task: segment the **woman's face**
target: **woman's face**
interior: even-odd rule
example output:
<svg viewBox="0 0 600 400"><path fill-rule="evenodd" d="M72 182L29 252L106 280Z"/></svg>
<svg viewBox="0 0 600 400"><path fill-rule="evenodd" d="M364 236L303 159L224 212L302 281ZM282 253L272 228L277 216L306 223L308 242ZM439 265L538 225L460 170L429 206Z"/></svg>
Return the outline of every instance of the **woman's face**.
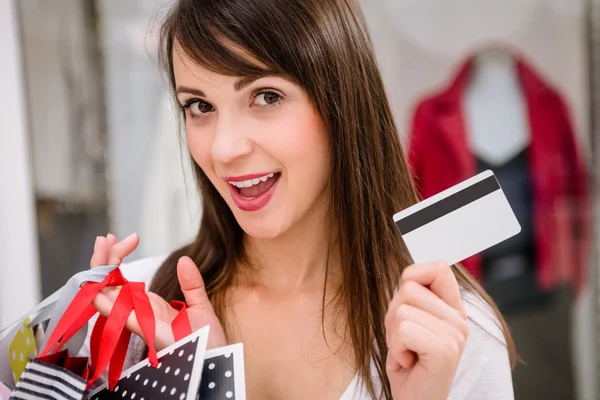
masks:
<svg viewBox="0 0 600 400"><path fill-rule="evenodd" d="M301 87L281 77L267 76L253 81L216 74L198 66L182 52L175 50L173 59L178 102L185 108L187 142L192 156L230 207L242 229L249 235L259 238L272 238L280 235L308 217L321 218L329 203L327 188L329 172L329 138L324 122Z"/></svg>

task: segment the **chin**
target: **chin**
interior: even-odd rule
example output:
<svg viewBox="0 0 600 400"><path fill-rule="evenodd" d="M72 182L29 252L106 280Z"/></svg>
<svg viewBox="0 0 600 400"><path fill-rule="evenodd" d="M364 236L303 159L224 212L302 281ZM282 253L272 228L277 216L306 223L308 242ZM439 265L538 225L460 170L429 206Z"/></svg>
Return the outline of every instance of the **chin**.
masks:
<svg viewBox="0 0 600 400"><path fill-rule="evenodd" d="M282 235L286 230L283 224L271 223L274 221L252 221L242 220L238 219L237 221L244 232L249 236L256 239L273 239L277 237Z"/></svg>

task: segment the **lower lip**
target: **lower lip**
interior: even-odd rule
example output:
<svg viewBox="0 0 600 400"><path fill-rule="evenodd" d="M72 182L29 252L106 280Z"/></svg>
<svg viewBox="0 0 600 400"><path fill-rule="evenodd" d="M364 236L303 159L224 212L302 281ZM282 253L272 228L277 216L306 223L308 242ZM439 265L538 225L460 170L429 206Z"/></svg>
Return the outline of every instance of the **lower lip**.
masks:
<svg viewBox="0 0 600 400"><path fill-rule="evenodd" d="M255 211L259 210L263 208L268 204L272 197L282 175L279 175L276 182L263 194L255 198L250 199L243 197L233 185L228 184L230 188L232 195L233 200L237 207L244 211Z"/></svg>

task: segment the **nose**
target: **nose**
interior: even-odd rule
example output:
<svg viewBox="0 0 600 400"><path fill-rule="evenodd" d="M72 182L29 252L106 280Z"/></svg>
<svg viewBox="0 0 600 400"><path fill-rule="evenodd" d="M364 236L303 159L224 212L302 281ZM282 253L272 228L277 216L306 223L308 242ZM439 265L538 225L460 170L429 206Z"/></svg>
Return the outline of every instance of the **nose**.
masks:
<svg viewBox="0 0 600 400"><path fill-rule="evenodd" d="M252 153L254 146L242 123L232 116L225 116L221 115L216 124L211 150L211 155L214 161L225 163L229 163Z"/></svg>

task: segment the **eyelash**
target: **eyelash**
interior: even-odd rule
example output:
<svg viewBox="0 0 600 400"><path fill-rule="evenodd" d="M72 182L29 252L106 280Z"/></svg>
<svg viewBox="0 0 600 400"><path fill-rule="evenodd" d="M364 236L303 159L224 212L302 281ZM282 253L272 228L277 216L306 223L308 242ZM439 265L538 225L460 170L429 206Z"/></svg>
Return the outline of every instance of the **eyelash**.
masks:
<svg viewBox="0 0 600 400"><path fill-rule="evenodd" d="M284 99L282 95L276 91L270 90L261 90L252 96L253 101L260 95L270 94L274 94L278 96L278 99L276 103L264 105L258 105L258 108L262 111L280 106ZM182 107L183 111L185 112L186 116L192 119L197 119L206 118L210 112L204 113L204 115L199 115L193 114L190 110L191 106L196 103L200 103L211 104L201 99L196 98L192 98L187 101Z"/></svg>

